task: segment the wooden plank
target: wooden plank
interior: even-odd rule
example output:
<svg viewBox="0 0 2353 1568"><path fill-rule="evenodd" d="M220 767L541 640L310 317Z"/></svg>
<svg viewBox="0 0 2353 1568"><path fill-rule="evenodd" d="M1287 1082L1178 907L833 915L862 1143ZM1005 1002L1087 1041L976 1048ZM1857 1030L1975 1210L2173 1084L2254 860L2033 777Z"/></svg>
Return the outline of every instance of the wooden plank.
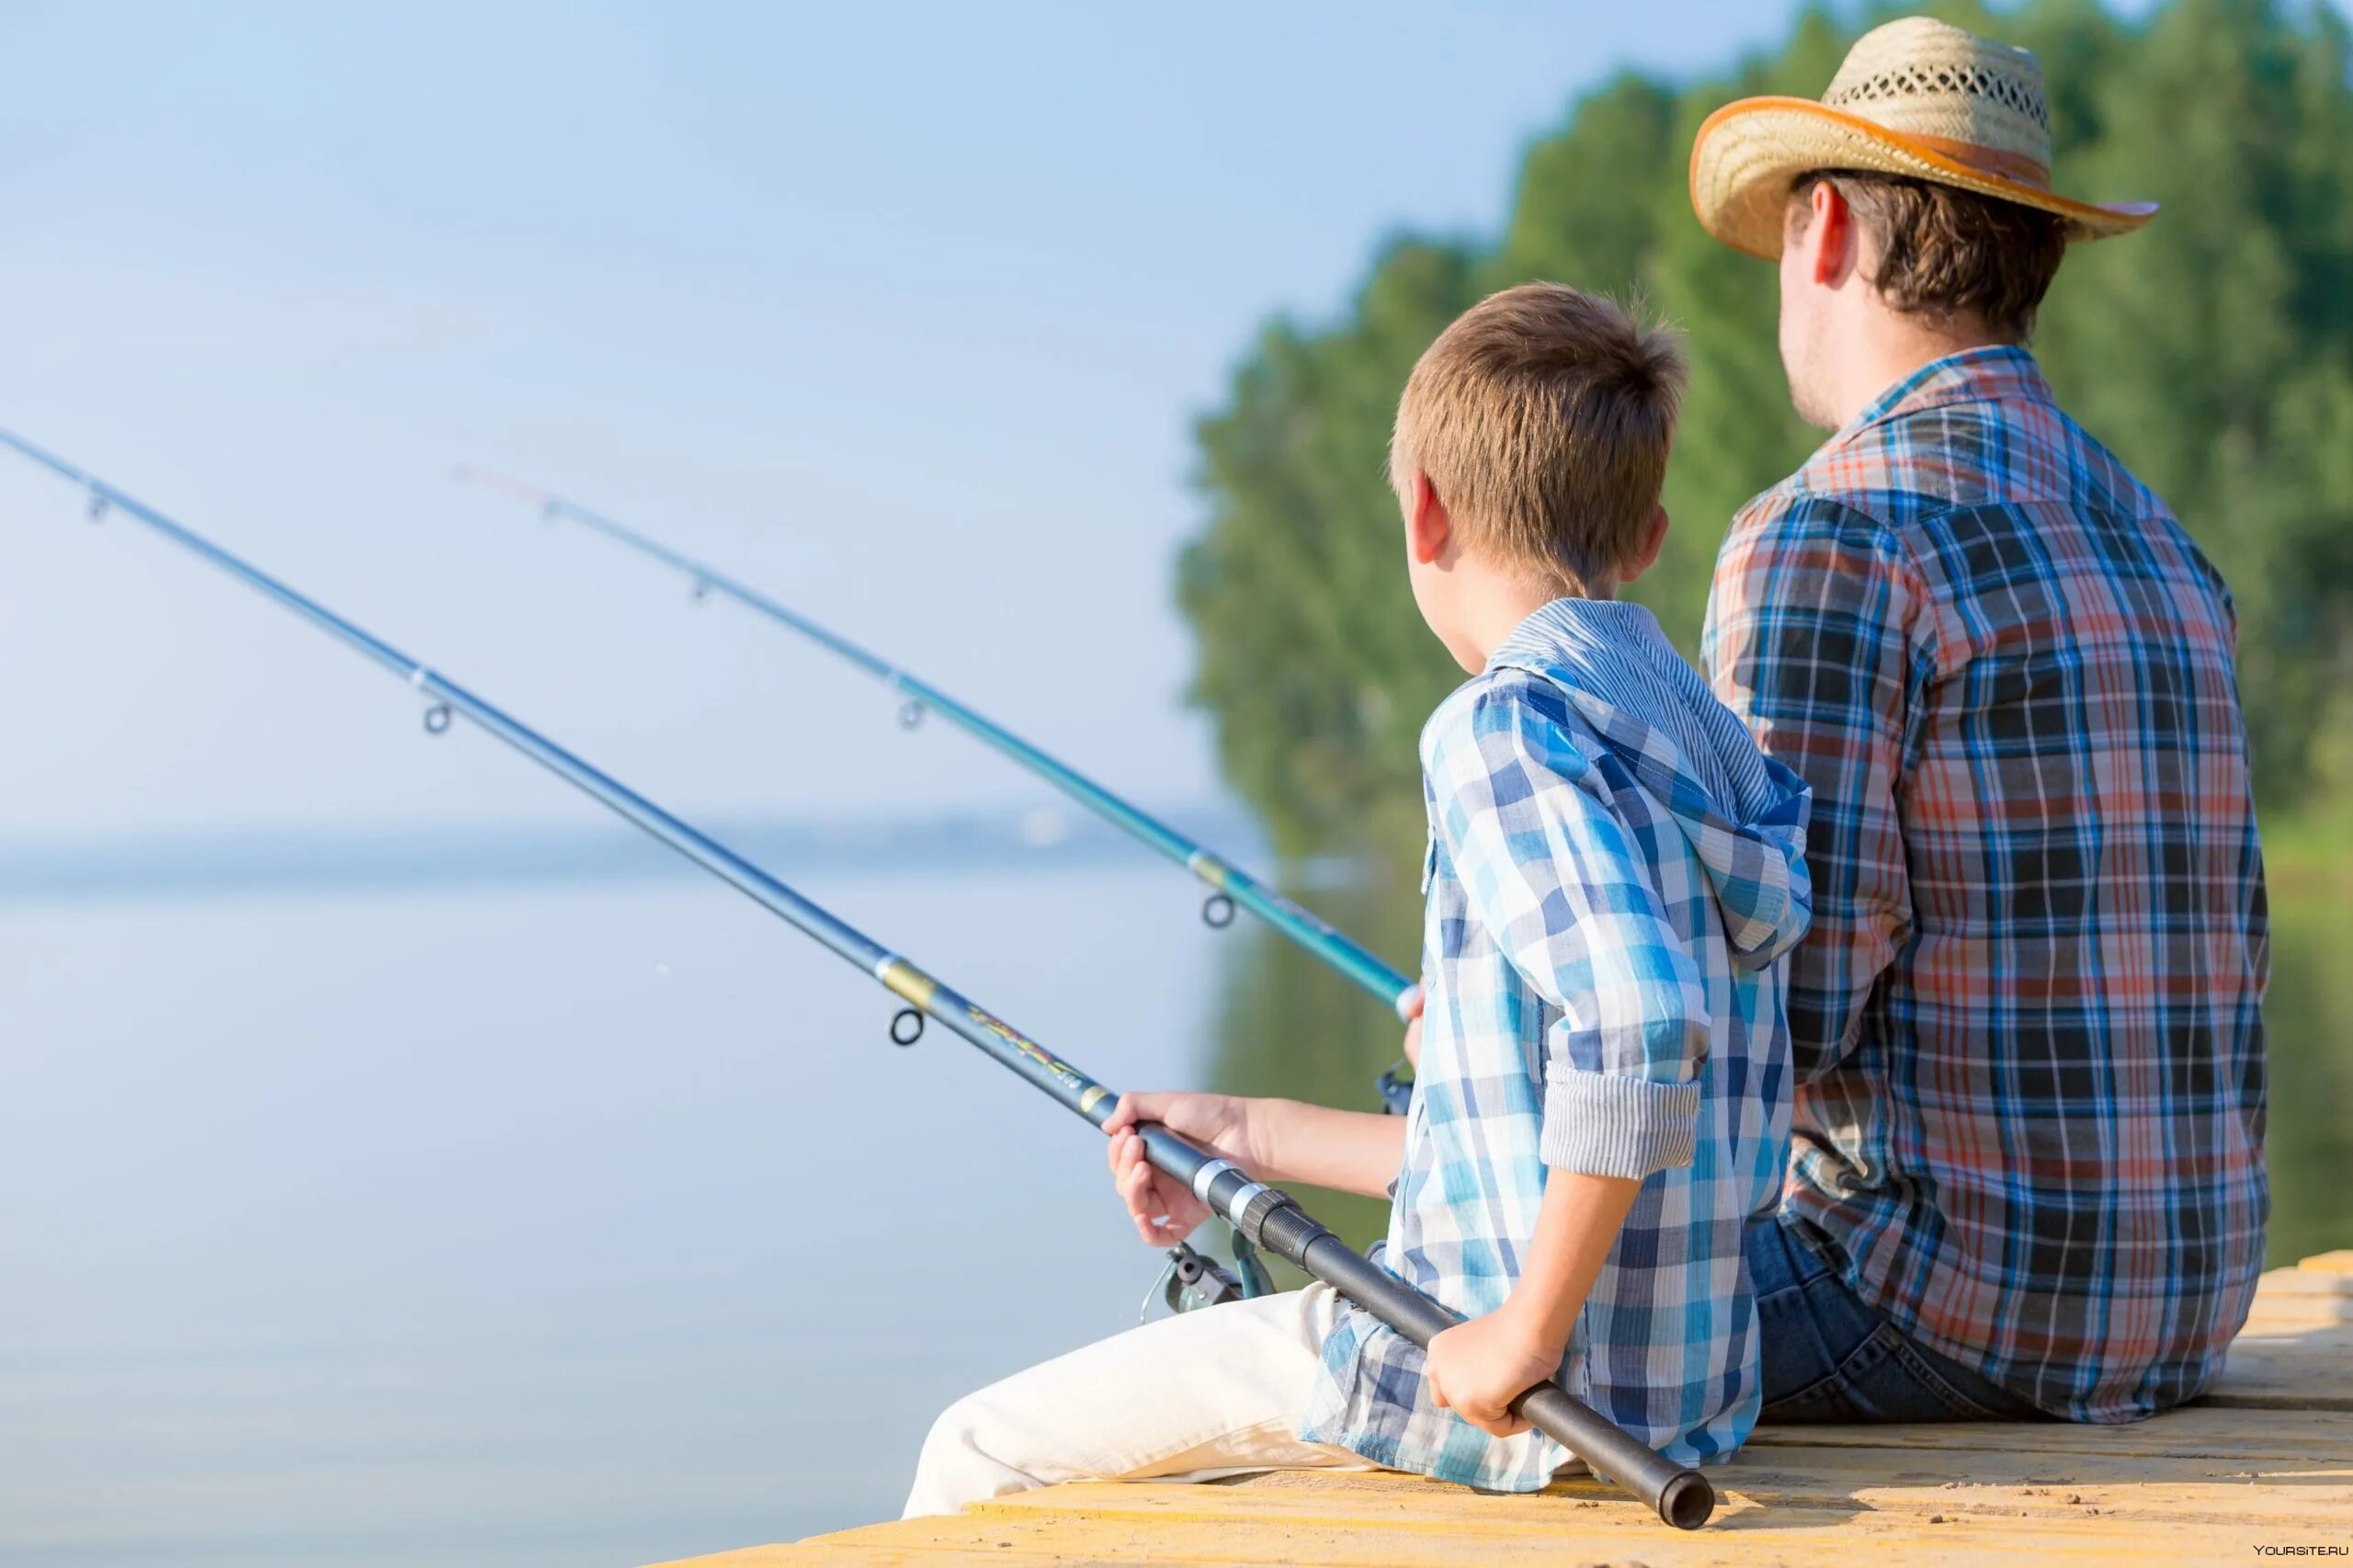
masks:
<svg viewBox="0 0 2353 1568"><path fill-rule="evenodd" d="M970 1510L972 1517L1063 1517L1079 1511L1093 1518L1124 1518L1146 1528L1180 1520L1265 1528L1410 1529L1448 1537L1539 1535L1550 1538L1600 1526L1660 1528L1644 1508L1592 1482L1563 1483L1543 1493L1522 1494L1484 1494L1420 1477L1381 1473L1283 1472L1235 1485L1205 1486L1143 1483L1077 1484L998 1498ZM1722 1494L1712 1529L1756 1506L1743 1494Z"/></svg>
<svg viewBox="0 0 2353 1568"><path fill-rule="evenodd" d="M1811 1562L1834 1530L1839 1551L1864 1544L1872 1560L1932 1561L1962 1551L2191 1561L2244 1553L2249 1541L2340 1540L2353 1531L2353 1467L2242 1470L2177 1459L2161 1469L2132 1456L2064 1456L2062 1469L2030 1458L1996 1470L1977 1454L1925 1452L1905 1448L1778 1450L1764 1442L1718 1475L1726 1504L1706 1536L1738 1540L1694 1552L1600 1483L1580 1479L1529 1496L1490 1496L1411 1476L1287 1471L1226 1486L1144 1483L1075 1485L996 1499L955 1520L854 1531L808 1543L807 1553L777 1547L703 1560L701 1568L790 1568L811 1562L941 1563L961 1561L1070 1564L1137 1561L1447 1563L1560 1561L1564 1548L1637 1550L1645 1562L1756 1562L1769 1542L1756 1532L1762 1520L1777 1537L1815 1532Z"/></svg>
<svg viewBox="0 0 2353 1568"><path fill-rule="evenodd" d="M2240 1333L2276 1335L2332 1328L2353 1324L2353 1296L2342 1299L2322 1298L2280 1301L2253 1311Z"/></svg>
<svg viewBox="0 0 2353 1568"><path fill-rule="evenodd" d="M1916 1451L1978 1451L2044 1455L2078 1454L2246 1460L2276 1460L2353 1462L2353 1424L2335 1410L2245 1409L2200 1404L2180 1409L2148 1421L2124 1426L2091 1426L2052 1422L1860 1426L1759 1426L1751 1443L1847 1449L1900 1448Z"/></svg>
<svg viewBox="0 0 2353 1568"><path fill-rule="evenodd" d="M1963 1464L1929 1465L1916 1449L1811 1450L1752 1445L1725 1474L1726 1486L1764 1507L1857 1506L1881 1513L1938 1513L2010 1518L2067 1518L2085 1513L2165 1524L2311 1525L2338 1540L2353 1536L2353 1464L2332 1466L2290 1462L2173 1460L2154 1463L2140 1457L1968 1455Z"/></svg>
<svg viewBox="0 0 2353 1568"><path fill-rule="evenodd" d="M2312 1330L2296 1335L2244 1335L2232 1346L2223 1375L2200 1403L2212 1405L2278 1409L2302 1409L2353 1413L2353 1329Z"/></svg>
<svg viewBox="0 0 2353 1568"><path fill-rule="evenodd" d="M2019 1562L2114 1565L2236 1561L2248 1555L2248 1530L2183 1526L2159 1533L2097 1517L2066 1523L1940 1517L1938 1522L1792 1510L1775 1517L1756 1511L1700 1532L1674 1532L1653 1521L1601 1521L1525 1531L1418 1530L1369 1521L1338 1528L1310 1524L1241 1528L1219 1519L1171 1518L1142 1520L1102 1516L1088 1508L1012 1517L985 1512L879 1526L787 1547L696 1560L693 1568L799 1568L816 1563L947 1568L949 1564L1010 1562L1072 1568L1096 1564L1290 1564L1303 1568L1521 1568L1638 1562L1653 1568L1795 1568L1839 1552L1865 1563L1914 1564Z"/></svg>
<svg viewBox="0 0 2353 1568"><path fill-rule="evenodd" d="M2353 1275L2289 1273L2284 1283L2260 1290L2251 1306L2245 1328L2259 1329L2294 1325L2319 1325L2353 1321Z"/></svg>
<svg viewBox="0 0 2353 1568"><path fill-rule="evenodd" d="M2344 1546L2353 1536L2353 1249L2266 1275L2248 1324L2213 1394L2195 1406L2131 1426L2085 1426L2058 1423L1760 1429L1737 1462L1713 1473L1724 1499L1715 1523L1699 1534L1672 1533L1602 1483L1581 1478L1529 1496L1495 1496L1406 1475L1289 1471L1224 1484L1103 1483L1065 1486L997 1499L952 1518L909 1521L692 1560L693 1568L944 1568L983 1562L1018 1568L1090 1568L1142 1563L1287 1563L1307 1568L1461 1568L1466 1564L1643 1563L1653 1568L1790 1568L1835 1555L1895 1564L2030 1562L2139 1565L2247 1560L2258 1545Z"/></svg>
<svg viewBox="0 0 2353 1568"><path fill-rule="evenodd" d="M2234 1356L2238 1349L2253 1341L2268 1341L2277 1345L2293 1342L2318 1356L2338 1355L2353 1346L2353 1324L2323 1324L2282 1329L2250 1327L2234 1340L2231 1351Z"/></svg>
<svg viewBox="0 0 2353 1568"><path fill-rule="evenodd" d="M1975 1512L2004 1517L2077 1517L2086 1510L2219 1522L2292 1517L2353 1527L2353 1465L2335 1469L2294 1464L2243 1467L2197 1460L2171 1460L2160 1471L2141 1459L2070 1457L2063 1462L1988 1463L1982 1456L1927 1456L1906 1449L1861 1450L1775 1449L1768 1445L1711 1473L1731 1506L1802 1506L1922 1513ZM1589 1479L1563 1483L1542 1494L1500 1498L1416 1478L1366 1473L1287 1472L1202 1494L1154 1499L1157 1509L1191 1506L1216 1517L1275 1507L1287 1514L1340 1521L1362 1514L1430 1521L1518 1519L1552 1528L1570 1507L1643 1521L1643 1510ZM1092 1506L1114 1508L1127 1494L1102 1494ZM996 1506L1040 1506L1041 1493L1027 1500L999 1499Z"/></svg>
<svg viewBox="0 0 2353 1568"><path fill-rule="evenodd" d="M943 1556L932 1551L918 1555L909 1548L862 1544L856 1539L865 1531L853 1531L797 1543L777 1543L654 1564L647 1568L809 1568L812 1563L845 1564L856 1568L878 1568L920 1562L933 1568L956 1562L957 1554ZM992 1549L984 1561L1012 1568L1080 1568L1086 1560L1074 1558L1058 1547L1032 1545L1023 1550Z"/></svg>
<svg viewBox="0 0 2353 1568"><path fill-rule="evenodd" d="M2301 1317L2332 1312L2353 1296L2353 1290L2345 1288L2353 1282L2353 1276L2305 1276L2322 1286L2318 1289L2268 1290L2258 1292L2250 1304L2249 1324L2268 1319Z"/></svg>
<svg viewBox="0 0 2353 1568"><path fill-rule="evenodd" d="M2245 1332L2276 1332L2353 1322L2353 1261L2346 1268L2313 1267L2319 1258L2293 1269L2276 1270L2263 1277L2252 1304ZM2353 1252L2326 1256L2353 1259Z"/></svg>
<svg viewBox="0 0 2353 1568"><path fill-rule="evenodd" d="M1917 1454L1903 1451L1749 1450L1737 1464L1713 1473L1724 1499L1719 1520L1760 1507L1824 1509L1846 1515L1954 1516L2069 1521L2104 1516L2198 1525L2301 1523L2353 1533L2353 1465L2335 1471L2296 1466L2255 1470L2177 1460L2159 1474L2140 1460L2073 1460L2063 1465L1986 1466L1980 1459L1924 1468ZM1065 1514L1078 1508L1096 1517L1222 1519L1239 1525L1308 1525L1552 1532L1597 1522L1644 1525L1645 1510L1594 1482L1563 1483L1542 1494L1498 1496L1396 1475L1288 1472L1242 1485L1204 1487L1150 1483L1057 1489L996 1499L981 1510L992 1514Z"/></svg>

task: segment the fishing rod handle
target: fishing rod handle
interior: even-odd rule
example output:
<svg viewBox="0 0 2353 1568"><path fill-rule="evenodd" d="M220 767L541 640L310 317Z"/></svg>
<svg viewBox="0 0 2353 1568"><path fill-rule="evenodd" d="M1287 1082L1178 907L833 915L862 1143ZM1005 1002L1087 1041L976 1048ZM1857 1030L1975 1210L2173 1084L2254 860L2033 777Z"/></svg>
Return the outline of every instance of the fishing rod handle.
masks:
<svg viewBox="0 0 2353 1568"><path fill-rule="evenodd" d="M1252 1183L1230 1167L1242 1185L1229 1187L1223 1172L1207 1185L1229 1199L1241 1199L1233 1221L1247 1241L1289 1261L1330 1286L1425 1350L1436 1336L1465 1320L1350 1247L1279 1190ZM1696 1529L1707 1522L1716 1504L1712 1485L1699 1471L1670 1461L1549 1380L1521 1393L1508 1408L1654 1510L1662 1520L1679 1529Z"/></svg>

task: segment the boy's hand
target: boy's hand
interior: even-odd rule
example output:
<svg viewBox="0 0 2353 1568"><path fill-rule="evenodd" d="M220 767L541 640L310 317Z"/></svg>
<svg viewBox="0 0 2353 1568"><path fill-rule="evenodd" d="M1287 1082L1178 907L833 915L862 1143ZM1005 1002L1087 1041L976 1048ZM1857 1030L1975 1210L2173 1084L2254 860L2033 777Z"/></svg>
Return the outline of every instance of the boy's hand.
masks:
<svg viewBox="0 0 2353 1568"><path fill-rule="evenodd" d="M1508 1437L1529 1426L1505 1408L1519 1392L1554 1377L1583 1306L1633 1205L1642 1184L1634 1180L1556 1169L1550 1171L1522 1275L1502 1309L1441 1332L1428 1346L1427 1366L1435 1401L1492 1436Z"/></svg>
<svg viewBox="0 0 2353 1568"><path fill-rule="evenodd" d="M1508 1308L1445 1330L1432 1340L1427 1351L1427 1374L1437 1405L1453 1410L1465 1421L1494 1437L1507 1437L1529 1429L1530 1424L1508 1412L1508 1403L1528 1389L1554 1377L1563 1350L1539 1344Z"/></svg>
<svg viewBox="0 0 2353 1568"><path fill-rule="evenodd" d="M1407 1062L1417 1070L1423 1028L1423 1019L1427 994L1425 986L1416 986L1408 1007L1407 1021L1403 1042L1403 1054Z"/></svg>
<svg viewBox="0 0 2353 1568"><path fill-rule="evenodd" d="M1108 1156L1114 1181L1143 1242L1156 1247L1169 1247L1190 1233L1211 1211L1188 1188L1145 1161L1142 1141L1134 1130L1137 1122L1156 1122L1198 1146L1229 1160L1248 1173L1256 1171L1256 1152L1252 1145L1252 1101L1237 1096L1188 1093L1133 1093L1123 1096L1104 1129L1109 1136Z"/></svg>

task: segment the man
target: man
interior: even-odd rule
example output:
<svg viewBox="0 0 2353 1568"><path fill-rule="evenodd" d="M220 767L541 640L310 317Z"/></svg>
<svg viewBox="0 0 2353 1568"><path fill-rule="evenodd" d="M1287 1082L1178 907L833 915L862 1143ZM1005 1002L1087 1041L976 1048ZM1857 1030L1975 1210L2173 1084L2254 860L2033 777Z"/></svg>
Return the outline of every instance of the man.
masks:
<svg viewBox="0 0 2353 1568"><path fill-rule="evenodd" d="M1705 659L1718 692L1814 791L1808 843L1816 925L1795 956L1789 1007L1797 1070L1794 1149L1779 1218L1751 1225L1745 1249L1764 1327L1765 1420L2140 1419L2206 1388L2247 1310L2263 1254L2267 918L2225 586L2164 505L2059 408L2024 344L2066 245L2137 229L2155 209L2093 206L2052 192L2047 106L2035 58L1936 22L1908 18L1864 36L1821 101L1761 97L1727 106L1701 127L1690 167L1695 210L1714 236L1780 265L1780 347L1798 411L1836 433L1798 472L1740 513L1721 553L1709 612Z"/></svg>

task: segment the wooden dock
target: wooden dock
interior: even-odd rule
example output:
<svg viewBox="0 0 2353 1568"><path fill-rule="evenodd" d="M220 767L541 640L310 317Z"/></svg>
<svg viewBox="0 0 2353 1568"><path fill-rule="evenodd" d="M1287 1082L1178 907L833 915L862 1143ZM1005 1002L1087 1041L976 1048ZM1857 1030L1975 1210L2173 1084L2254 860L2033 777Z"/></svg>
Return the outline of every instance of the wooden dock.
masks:
<svg viewBox="0 0 2353 1568"><path fill-rule="evenodd" d="M1292 1564L1333 1568L1438 1568L1515 1564L1795 1567L1835 1557L1853 1564L2009 1562L2255 1563L2275 1556L2353 1557L2353 1250L2268 1273L2218 1389L2198 1404L2131 1427L2048 1424L1761 1428L1734 1462L1711 1471L1722 1497L1714 1523L1698 1533L1677 1533L1590 1479L1526 1496L1487 1495L1416 1477L1290 1472L1213 1484L1086 1483L997 1499L952 1517L892 1523L690 1560L691 1568L948 1568L951 1565Z"/></svg>

